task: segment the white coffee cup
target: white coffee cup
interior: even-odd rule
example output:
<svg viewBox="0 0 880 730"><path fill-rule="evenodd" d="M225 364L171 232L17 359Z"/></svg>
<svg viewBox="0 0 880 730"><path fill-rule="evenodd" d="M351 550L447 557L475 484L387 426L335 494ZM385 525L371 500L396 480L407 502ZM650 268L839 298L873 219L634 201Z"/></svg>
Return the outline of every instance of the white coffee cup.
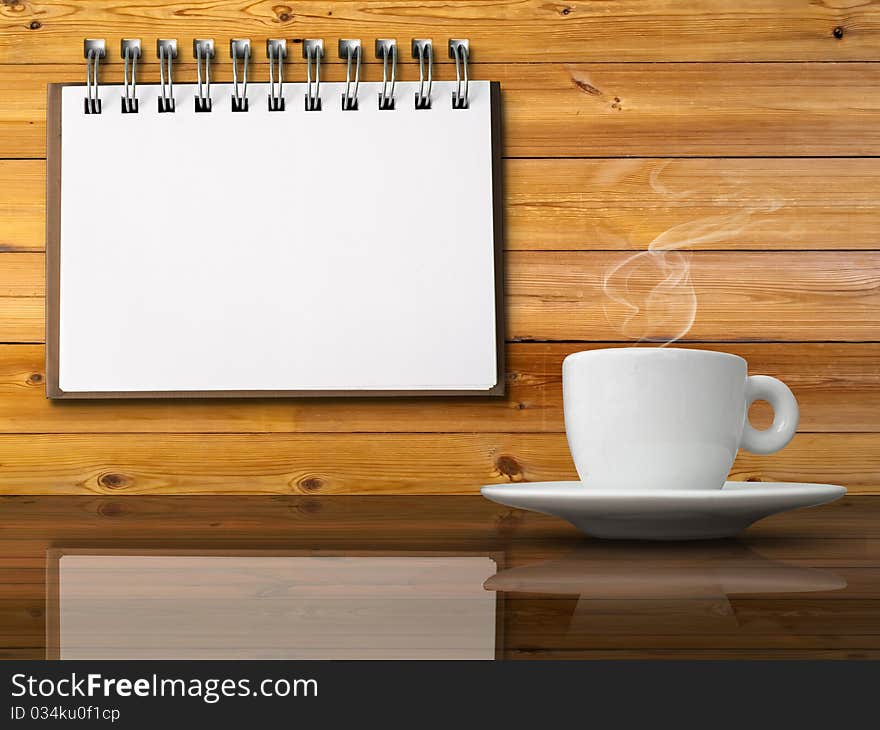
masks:
<svg viewBox="0 0 880 730"><path fill-rule="evenodd" d="M563 392L565 425L569 445L579 476L586 486L605 489L721 489L740 447L755 454L770 454L785 447L795 434L799 416L797 401L789 388L777 378L748 374L745 359L726 353L690 349L641 347L583 351L568 356L563 362ZM748 407L756 400L767 400L774 409L774 424L761 432L748 423Z"/></svg>

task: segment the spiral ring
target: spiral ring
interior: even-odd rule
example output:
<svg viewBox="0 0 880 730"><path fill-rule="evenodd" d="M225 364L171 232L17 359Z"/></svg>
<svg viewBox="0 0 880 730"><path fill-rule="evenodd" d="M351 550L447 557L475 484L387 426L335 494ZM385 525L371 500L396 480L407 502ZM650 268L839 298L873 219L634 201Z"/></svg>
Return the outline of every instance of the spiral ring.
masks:
<svg viewBox="0 0 880 730"><path fill-rule="evenodd" d="M394 93L396 78L397 56L397 45L395 40L376 40L376 56L383 59L383 78L381 90L379 94L379 110L394 110ZM391 68L390 91L389 87L388 74L389 58L390 56Z"/></svg>
<svg viewBox="0 0 880 730"><path fill-rule="evenodd" d="M348 40L339 40L339 50L340 56L345 56L347 60L346 73L346 79L342 103L343 110L358 110L358 92L362 53L361 48L360 41ZM352 62L354 58L356 64L355 68L354 89L353 94L350 94Z"/></svg>
<svg viewBox="0 0 880 730"><path fill-rule="evenodd" d="M419 64L419 88L415 96L415 105L416 109L431 109L431 103L432 77L433 63L433 50L431 40L419 39L413 39L412 44L412 54L414 58L418 58ZM424 72L427 64L427 74Z"/></svg>
<svg viewBox="0 0 880 730"><path fill-rule="evenodd" d="M320 70L321 60L323 56L323 40L319 39L307 39L303 41L303 48L302 53L307 62L307 88L305 100L305 107L307 111L321 111L320 84ZM312 92L312 64L314 58L315 71L314 94Z"/></svg>
<svg viewBox="0 0 880 730"><path fill-rule="evenodd" d="M452 105L454 109L467 109L469 106L469 78L468 71L469 45L467 40L449 40L449 55L454 58L456 71L456 90L453 94ZM462 95L462 81L464 88L464 92Z"/></svg>
<svg viewBox="0 0 880 730"><path fill-rule="evenodd" d="M172 61L177 55L177 40L163 39L157 41L157 54L160 64L160 96L158 100L158 110L160 113L175 112L175 102L173 94L173 80ZM166 89L166 70L167 72L167 92Z"/></svg>

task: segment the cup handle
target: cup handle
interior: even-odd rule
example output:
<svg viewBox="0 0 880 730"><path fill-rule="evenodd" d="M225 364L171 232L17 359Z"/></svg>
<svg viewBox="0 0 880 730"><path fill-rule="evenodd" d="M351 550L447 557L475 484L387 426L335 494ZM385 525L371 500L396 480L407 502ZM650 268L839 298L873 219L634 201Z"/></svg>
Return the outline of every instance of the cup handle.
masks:
<svg viewBox="0 0 880 730"><path fill-rule="evenodd" d="M746 411L744 427L740 447L754 454L769 454L779 451L789 443L795 434L799 419L799 409L795 396L787 385L778 379L769 376L757 375L748 377L746 387ZM764 430L757 430L748 422L748 409L756 400L766 400L774 410L774 419L772 425Z"/></svg>

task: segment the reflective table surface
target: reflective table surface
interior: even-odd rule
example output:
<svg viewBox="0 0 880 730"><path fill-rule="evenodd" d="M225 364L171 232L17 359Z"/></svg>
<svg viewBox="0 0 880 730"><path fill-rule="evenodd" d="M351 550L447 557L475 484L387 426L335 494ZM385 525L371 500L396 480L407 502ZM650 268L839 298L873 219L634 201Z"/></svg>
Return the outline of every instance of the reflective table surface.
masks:
<svg viewBox="0 0 880 730"><path fill-rule="evenodd" d="M251 497L122 497L0 497L0 658L470 658L474 659L615 658L880 658L880 497L849 497L830 505L762 520L735 540L678 543L614 542L583 538L565 521L495 505L477 496Z"/></svg>

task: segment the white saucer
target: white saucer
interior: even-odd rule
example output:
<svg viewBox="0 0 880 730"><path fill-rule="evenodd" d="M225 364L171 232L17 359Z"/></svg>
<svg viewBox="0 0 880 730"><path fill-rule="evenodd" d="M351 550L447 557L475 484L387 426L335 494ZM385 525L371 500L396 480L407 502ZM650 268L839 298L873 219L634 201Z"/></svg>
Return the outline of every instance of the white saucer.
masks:
<svg viewBox="0 0 880 730"><path fill-rule="evenodd" d="M692 490L604 490L572 481L561 482L523 483L485 486L480 490L484 497L504 505L538 512L563 518L587 535L604 538L669 540L719 538L733 536L761 518L792 509L823 504L836 500L846 493L845 487L823 484L738 482L726 482L722 489Z"/></svg>

